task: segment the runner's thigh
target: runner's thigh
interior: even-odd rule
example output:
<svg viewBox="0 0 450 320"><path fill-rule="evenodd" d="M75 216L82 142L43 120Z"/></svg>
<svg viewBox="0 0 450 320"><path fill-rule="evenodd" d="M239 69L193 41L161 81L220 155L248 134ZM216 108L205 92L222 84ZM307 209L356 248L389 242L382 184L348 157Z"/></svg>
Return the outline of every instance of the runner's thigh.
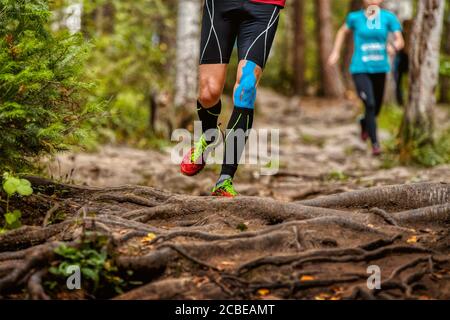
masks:
<svg viewBox="0 0 450 320"><path fill-rule="evenodd" d="M205 0L203 12L201 37L200 60L200 64L228 64L232 53L233 47L235 43L239 26L239 23L236 23L236 17L233 13L241 2L237 0Z"/></svg>
<svg viewBox="0 0 450 320"><path fill-rule="evenodd" d="M276 32L281 8L275 5L258 3L245 2L246 16L240 25L238 37L238 48L239 60L251 60L263 69L267 61Z"/></svg>

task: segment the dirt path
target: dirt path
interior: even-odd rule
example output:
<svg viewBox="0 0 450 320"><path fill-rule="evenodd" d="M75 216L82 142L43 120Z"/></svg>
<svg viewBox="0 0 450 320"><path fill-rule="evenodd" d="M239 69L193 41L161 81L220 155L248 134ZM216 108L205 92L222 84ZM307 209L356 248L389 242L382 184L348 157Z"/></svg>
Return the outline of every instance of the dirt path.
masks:
<svg viewBox="0 0 450 320"><path fill-rule="evenodd" d="M280 129L280 170L276 176L260 176L260 166L241 165L236 181L237 189L244 195L269 197L282 200L299 200L320 194L326 194L372 186L413 182L440 181L450 182L450 164L429 169L406 167L397 167L390 169L383 169L383 160L372 157L366 144L360 141L356 121L359 110L355 103L313 99L302 100L286 98L264 88L259 92L256 128ZM211 165L200 175L190 179L179 174L179 167L170 160L170 148L162 152L150 150L141 150L117 146L102 146L97 153L83 153L59 155L49 170L52 177L92 186L117 186L128 184L150 186L174 192L196 195L208 195L220 169L219 165ZM390 134L381 131L381 138L388 138ZM227 123L227 113L222 118L222 123Z"/></svg>
<svg viewBox="0 0 450 320"><path fill-rule="evenodd" d="M281 128L280 171L274 176L259 176L259 168L244 166L239 174L237 186L244 196L233 199L205 197L216 177L217 166L210 167L198 177L187 178L180 175L178 165L170 163L170 152L143 151L122 147L104 146L98 153L62 155L52 170L53 176L76 181L79 185L63 184L29 176L36 193L25 199L12 199L11 208L21 209L24 227L0 235L0 297L41 299L58 298L177 299L317 299L322 300L357 299L450 299L450 186L449 165L427 170L413 168L398 168L380 171L381 160L369 156L365 145L358 140L355 119L358 110L349 103L311 100L299 101L281 97L270 91L261 90L257 127ZM82 290L66 290L67 265L80 265L83 272ZM379 280L372 283L376 288L366 285L370 274ZM70 178L63 177L74 169Z"/></svg>

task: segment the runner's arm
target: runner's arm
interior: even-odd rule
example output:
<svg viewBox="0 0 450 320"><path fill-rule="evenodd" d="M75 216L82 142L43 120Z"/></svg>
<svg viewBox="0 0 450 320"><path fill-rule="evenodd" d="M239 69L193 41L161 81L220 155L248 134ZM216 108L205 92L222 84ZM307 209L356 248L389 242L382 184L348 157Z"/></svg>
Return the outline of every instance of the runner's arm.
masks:
<svg viewBox="0 0 450 320"><path fill-rule="evenodd" d="M392 34L394 35L393 40L388 43L387 48L389 56L393 57L394 56L404 48L405 44L405 42L402 33L399 31Z"/></svg>
<svg viewBox="0 0 450 320"><path fill-rule="evenodd" d="M393 33L394 37L392 44L397 52L402 50L404 48L405 44L404 38L401 31L397 31Z"/></svg>
<svg viewBox="0 0 450 320"><path fill-rule="evenodd" d="M339 61L340 57L340 53L345 40L346 36L350 31L349 27L345 23L338 31L336 37L332 52L328 60L328 64L331 66L336 64Z"/></svg>

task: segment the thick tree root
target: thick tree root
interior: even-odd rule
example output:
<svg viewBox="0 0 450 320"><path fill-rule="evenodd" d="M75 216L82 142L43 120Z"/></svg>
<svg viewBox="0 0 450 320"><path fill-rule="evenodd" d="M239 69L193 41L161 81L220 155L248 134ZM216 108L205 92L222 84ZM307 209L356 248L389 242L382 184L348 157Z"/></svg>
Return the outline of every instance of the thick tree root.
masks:
<svg viewBox="0 0 450 320"><path fill-rule="evenodd" d="M204 197L181 196L147 187L127 186L107 189L59 184L40 178L28 177L36 191L34 196L25 199L27 208L33 208L41 214L35 223L0 235L0 296L36 299L53 298L44 284L51 275L47 270L63 258L55 254L55 249L63 243L76 249L88 231L104 235L110 242L108 249L118 270L124 274L133 270L133 278L141 282L141 286L119 295L116 299L167 299L188 298L203 299L258 298L263 288L276 298L391 299L405 298L416 299L424 296L440 299L450 299L449 223L450 219L450 184L430 183L380 187L328 196L306 201L287 203L264 198L242 197L233 200ZM367 267L377 265L381 271L381 290L371 290L366 285L368 277ZM65 220L52 224L52 218L60 211L64 212Z"/></svg>
<svg viewBox="0 0 450 320"><path fill-rule="evenodd" d="M28 282L28 291L32 300L50 300L50 297L46 294L42 284L42 278L47 274L47 270L45 269L41 269L41 270L34 273L30 278Z"/></svg>
<svg viewBox="0 0 450 320"><path fill-rule="evenodd" d="M388 186L372 188L317 198L317 199L301 201L299 203L309 206L328 208L365 208L378 207L385 210L396 209L400 208L407 209L413 209L441 204L446 204L450 203L450 184L442 183L416 183L418 184Z"/></svg>

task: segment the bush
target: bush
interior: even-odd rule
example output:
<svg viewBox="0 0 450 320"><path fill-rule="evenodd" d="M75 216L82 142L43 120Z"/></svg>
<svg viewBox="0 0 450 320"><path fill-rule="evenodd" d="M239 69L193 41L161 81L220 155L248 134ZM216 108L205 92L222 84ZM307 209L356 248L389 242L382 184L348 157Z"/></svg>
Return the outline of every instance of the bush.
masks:
<svg viewBox="0 0 450 320"><path fill-rule="evenodd" d="M82 122L99 110L97 105L85 103L81 93L90 86L78 80L82 70L83 61L89 51L81 35L71 35L67 33L51 34L48 29L50 14L47 0L0 0L0 128L1 132L0 145L0 171L7 170L17 171L32 168L35 157L45 154L51 154L59 150L65 150L70 145L78 143L87 134L80 129Z"/></svg>
<svg viewBox="0 0 450 320"><path fill-rule="evenodd" d="M425 167L431 167L443 164L450 163L450 127L437 133L432 144L422 144L419 142L410 146L411 154L411 162L402 164L415 165ZM400 129L403 116L403 111L400 107L393 105L387 105L382 111L378 120L379 127L387 131L391 134L391 138L383 142L386 153L383 157L382 168L390 168L400 164L399 153L398 127Z"/></svg>
<svg viewBox="0 0 450 320"><path fill-rule="evenodd" d="M86 74L90 81L95 80L97 84L90 99L100 99L108 102L108 117L102 117L93 124L93 128L98 134L99 143L125 143L140 147L152 145L151 141L157 138L154 134L155 128L151 128L149 119L150 115L152 93L170 91L175 50L173 45L176 33L175 12L174 8L164 0L154 0L150 1L142 0L128 1L114 0L106 2L98 0L92 1L84 0L84 27L83 31L86 37L90 38L94 46L87 63L90 72ZM106 4L110 13L106 20L111 26L100 31L98 25L93 18L98 10L105 9Z"/></svg>

